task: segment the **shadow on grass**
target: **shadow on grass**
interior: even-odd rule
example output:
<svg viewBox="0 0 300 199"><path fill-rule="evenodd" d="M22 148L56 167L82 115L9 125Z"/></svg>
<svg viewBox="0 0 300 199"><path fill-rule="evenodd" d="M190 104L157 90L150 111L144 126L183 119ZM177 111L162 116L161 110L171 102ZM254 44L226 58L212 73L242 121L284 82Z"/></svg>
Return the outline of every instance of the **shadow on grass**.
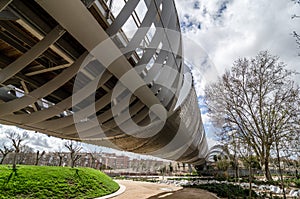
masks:
<svg viewBox="0 0 300 199"><path fill-rule="evenodd" d="M80 175L79 174L80 169L79 171L79 169L75 169L75 177L79 178L80 181L82 181L82 179Z"/></svg>
<svg viewBox="0 0 300 199"><path fill-rule="evenodd" d="M3 186L7 185L11 180L12 180L13 176L18 176L17 170L19 170L17 168L13 168L10 170L12 170L10 174L6 180L4 181Z"/></svg>

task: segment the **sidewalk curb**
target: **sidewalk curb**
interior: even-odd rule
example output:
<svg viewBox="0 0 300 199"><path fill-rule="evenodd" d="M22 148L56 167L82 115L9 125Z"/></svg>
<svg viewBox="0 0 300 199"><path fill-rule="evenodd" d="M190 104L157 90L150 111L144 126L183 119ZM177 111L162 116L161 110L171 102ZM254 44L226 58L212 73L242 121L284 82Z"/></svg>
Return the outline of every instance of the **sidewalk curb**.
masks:
<svg viewBox="0 0 300 199"><path fill-rule="evenodd" d="M120 188L118 189L119 190L109 195L104 196L96 198L94 199L107 199L115 197L123 193L124 191L125 193L126 187L124 185L120 184L119 185Z"/></svg>

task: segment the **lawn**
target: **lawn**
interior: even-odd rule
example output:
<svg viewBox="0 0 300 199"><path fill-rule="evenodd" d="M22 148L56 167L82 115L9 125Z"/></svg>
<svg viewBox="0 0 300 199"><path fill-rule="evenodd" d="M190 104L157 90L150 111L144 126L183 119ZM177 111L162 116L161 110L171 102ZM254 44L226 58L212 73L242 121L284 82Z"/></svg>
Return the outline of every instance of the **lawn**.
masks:
<svg viewBox="0 0 300 199"><path fill-rule="evenodd" d="M97 170L89 168L78 168L60 167L38 166L18 166L16 171L13 171L12 168L6 165L0 165L0 198L57 198L61 199L66 198L93 198L103 196L117 191L119 188L118 184L113 181L110 177Z"/></svg>

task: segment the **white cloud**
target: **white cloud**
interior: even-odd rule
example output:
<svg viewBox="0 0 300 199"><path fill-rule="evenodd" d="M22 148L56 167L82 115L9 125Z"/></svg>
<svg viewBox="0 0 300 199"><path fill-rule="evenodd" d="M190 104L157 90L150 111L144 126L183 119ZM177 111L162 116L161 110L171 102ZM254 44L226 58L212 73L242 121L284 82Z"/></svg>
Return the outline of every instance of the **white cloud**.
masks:
<svg viewBox="0 0 300 199"><path fill-rule="evenodd" d="M235 60L241 57L253 57L260 51L267 50L274 55L280 56L280 60L286 63L289 69L300 71L300 56L298 56L300 50L297 46L295 40L292 35L293 31L300 32L300 19L290 19L293 14L300 14L300 6L288 0L276 0L272 1L264 0L246 0L242 1L232 0L176 0L177 9L183 30L183 35L188 41L184 41L185 48L184 49L185 58L194 65L192 72L195 80L195 86L198 96L203 94L205 84L215 80L224 73L226 69L230 68ZM203 114L202 118L209 141L209 145L213 144L213 135L216 130L210 122L207 114ZM299 75L295 80L300 81ZM198 46L197 51L194 46Z"/></svg>
<svg viewBox="0 0 300 199"><path fill-rule="evenodd" d="M29 137L25 142L25 144L33 148L35 152L37 150L43 151L41 150L50 151L58 151L59 149L63 149L63 143L66 141L59 138L51 137L50 137L44 134L38 133L36 133L33 131L24 130L14 126L1 125L0 141L0 145L2 143L4 143L7 145L11 144L10 143L10 139L9 141L6 137L5 131L10 130L14 131L18 133L23 133L24 131L28 132Z"/></svg>
<svg viewBox="0 0 300 199"><path fill-rule="evenodd" d="M214 146L219 144L219 142L214 139L210 138L207 138L207 141L209 149L213 147Z"/></svg>
<svg viewBox="0 0 300 199"><path fill-rule="evenodd" d="M44 134L32 131L24 130L14 126L2 125L0 125L0 148L4 142L8 147L10 144L10 140L6 138L5 130L12 130L18 133L21 133L25 131L28 132L29 137L30 138L23 143L32 148L33 148L34 152L38 151L37 150L41 151L45 150L47 152L54 152L61 151L68 152L68 151L64 146L64 145L67 140L49 136ZM129 152L121 151L105 147L97 146L89 144L83 143L81 143L82 148L81 152L97 152L114 153L118 155L125 155L131 157L129 158L149 159L153 159L162 160L162 159L149 156L136 154Z"/></svg>
<svg viewBox="0 0 300 199"><path fill-rule="evenodd" d="M194 75L195 85L198 95L203 95L203 90L206 83L213 80L231 66L234 60L240 57L247 57L256 55L260 50L269 50L272 54L280 56L283 61L287 63L289 67L299 71L300 57L296 55L300 50L297 48L295 40L291 34L294 30L300 32L300 19L291 20L291 15L300 13L300 6L295 4L288 0L275 0L271 1L265 0L245 0L241 1L233 0L175 0L181 23L186 27L184 31L183 35L191 41L184 41L184 48L185 56L193 65L197 65L201 70L193 70ZM39 146L47 150L58 150L59 147L63 148L64 140L52 137L48 138L47 135L31 133L32 139L36 143L31 146ZM215 130L210 123L207 114L202 114L203 121L206 126L208 144L211 146L216 143L212 135ZM121 10L123 2L118 2L112 6L115 16ZM2 125L0 128L2 132L8 128L12 128L18 131L24 131L14 127L9 127ZM5 136L0 132L0 142L5 141ZM138 14L142 14L142 9L138 9ZM133 29L133 27L126 27L124 29ZM196 51L193 46L197 45Z"/></svg>
<svg viewBox="0 0 300 199"><path fill-rule="evenodd" d="M193 0L177 0L176 3L179 16L181 21L187 21L187 16L191 22L201 23L201 29L186 29L183 35L201 45L211 59L219 74L223 74L224 70L232 65L233 61L240 57L247 57L256 55L260 50L269 50L272 54L280 56L282 61L288 64L289 67L294 69L299 70L300 57L297 54L299 50L294 39L291 34L294 30L300 31L300 20L294 19L292 21L291 16L296 13L300 14L300 6L286 0L275 0L271 2L266 0L248 0L242 1L214 0L205 0L199 1L198 9L194 9L194 6L197 1ZM185 49L185 54L198 53L192 49ZM220 9L226 5L226 7L220 14ZM197 54L201 57L201 51Z"/></svg>
<svg viewBox="0 0 300 199"><path fill-rule="evenodd" d="M210 121L209 115L208 117L208 114L202 114L201 117L202 117L202 121L203 123L208 125L208 124L212 123Z"/></svg>

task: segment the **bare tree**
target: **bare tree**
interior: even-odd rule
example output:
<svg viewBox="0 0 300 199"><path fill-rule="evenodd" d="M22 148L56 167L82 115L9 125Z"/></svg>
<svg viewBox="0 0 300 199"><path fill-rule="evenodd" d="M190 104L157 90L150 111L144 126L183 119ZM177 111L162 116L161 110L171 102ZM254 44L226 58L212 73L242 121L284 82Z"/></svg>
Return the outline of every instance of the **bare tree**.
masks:
<svg viewBox="0 0 300 199"><path fill-rule="evenodd" d="M300 49L300 35L295 31L293 31L293 35L296 40L296 43ZM294 14L291 18L293 19L297 19L298 18L299 20L300 16L296 14ZM294 3L300 5L300 0L292 0ZM300 52L298 55L300 56Z"/></svg>
<svg viewBox="0 0 300 199"><path fill-rule="evenodd" d="M65 153L61 151L63 150L62 149L60 146L57 152L55 152L55 154L58 158L59 159L58 166L62 166L64 155L65 157Z"/></svg>
<svg viewBox="0 0 300 199"><path fill-rule="evenodd" d="M45 153L45 151L42 151L41 155L39 150L37 150L35 162L35 165L39 165L38 164L40 160L43 156Z"/></svg>
<svg viewBox="0 0 300 199"><path fill-rule="evenodd" d="M238 59L233 65L232 69L224 74L218 81L207 86L205 90L205 98L209 111L210 116L216 126L222 127L225 124L237 129L237 134L236 138L247 144L259 158L261 166L264 168L265 174L267 180L273 180L269 168L270 152L276 141L280 141L286 137L297 137L290 132L299 132L300 94L299 86L295 84L291 77L296 73L285 69L285 64L278 61L279 57L271 56L268 52L264 51L259 53L255 58L250 59ZM228 131L223 131L220 135L224 139L230 142Z"/></svg>
<svg viewBox="0 0 300 199"><path fill-rule="evenodd" d="M17 164L21 164L25 162L26 162L26 158L31 158L27 155L34 153L34 149L31 147L27 145L23 144L22 144L20 148L16 162ZM32 163L34 162L32 161L31 161Z"/></svg>
<svg viewBox="0 0 300 199"><path fill-rule="evenodd" d="M86 154L90 156L89 166L90 168L94 168L94 165L97 159L96 154L95 154L91 152Z"/></svg>
<svg viewBox="0 0 300 199"><path fill-rule="evenodd" d="M13 167L13 169L16 169L16 164L18 156L19 152L20 153L22 145L20 144L23 142L29 137L27 132L24 132L21 134L15 131L11 130L6 130L5 132L7 137L12 143L12 145L14 149Z"/></svg>
<svg viewBox="0 0 300 199"><path fill-rule="evenodd" d="M57 153L56 151L55 156L56 154L59 159L59 161L58 166L62 166L63 156L64 158L64 153L60 151L58 152Z"/></svg>
<svg viewBox="0 0 300 199"><path fill-rule="evenodd" d="M80 156L79 153L82 148L83 147L79 146L78 142L70 141L67 142L63 145L69 150L70 154L70 165L73 169L75 165L75 163L81 158L81 154Z"/></svg>
<svg viewBox="0 0 300 199"><path fill-rule="evenodd" d="M279 145L283 142L279 142L282 140L277 139L274 144L275 144L275 148L278 167L280 176L281 185L283 190L283 198L286 199L286 195L285 184L284 182L282 169L281 164L281 160L280 151L281 151L279 147L281 146Z"/></svg>
<svg viewBox="0 0 300 199"><path fill-rule="evenodd" d="M300 49L300 35L295 31L293 31L293 36L295 37L296 41L297 44ZM300 57L300 52L299 55Z"/></svg>
<svg viewBox="0 0 300 199"><path fill-rule="evenodd" d="M103 152L100 150L101 151L93 150L95 151L91 151L87 154L90 156L90 163L89 167L94 168L98 167L97 166L95 163L97 162L98 164L99 160L99 155Z"/></svg>
<svg viewBox="0 0 300 199"><path fill-rule="evenodd" d="M2 158L0 162L0 164L3 164L3 162L5 158L9 153L13 152L13 148L11 147L9 147L4 144L3 145L0 149L0 153L2 154Z"/></svg>
<svg viewBox="0 0 300 199"><path fill-rule="evenodd" d="M240 155L241 160L242 160L245 167L248 168L249 174L248 178L249 182L249 198L252 198L252 186L253 174L252 169L255 168L259 167L260 165L257 166L255 163L257 162L255 156L253 156L252 151L250 149L249 145L247 145L247 142L243 144L243 146L238 149L238 151Z"/></svg>

